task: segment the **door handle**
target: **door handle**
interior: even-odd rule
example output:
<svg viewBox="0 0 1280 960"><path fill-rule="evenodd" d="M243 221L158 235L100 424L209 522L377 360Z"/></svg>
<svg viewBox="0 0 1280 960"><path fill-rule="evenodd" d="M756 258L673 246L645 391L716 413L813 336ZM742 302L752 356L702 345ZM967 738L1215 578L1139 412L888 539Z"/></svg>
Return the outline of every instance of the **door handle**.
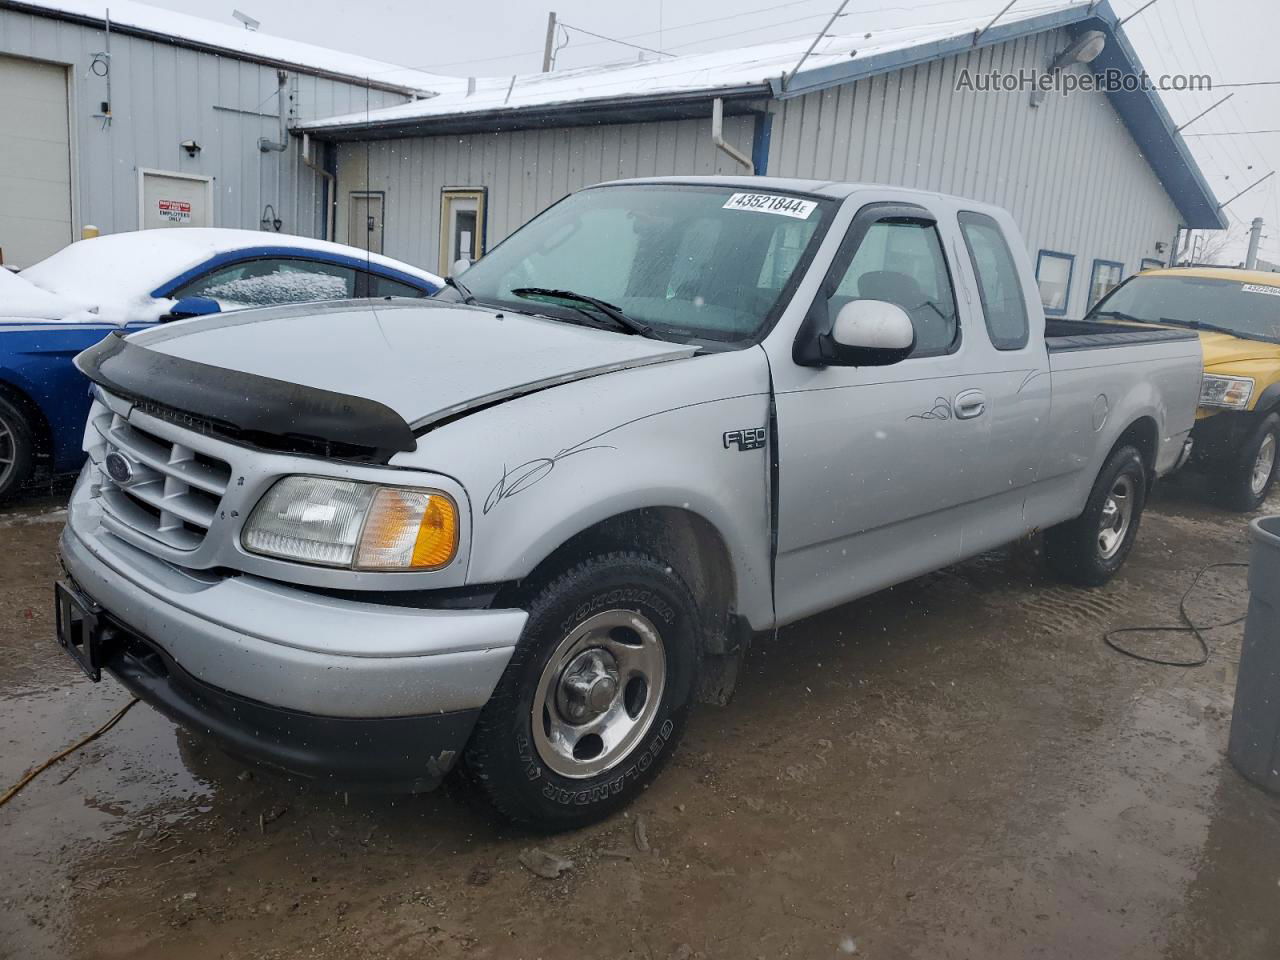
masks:
<svg viewBox="0 0 1280 960"><path fill-rule="evenodd" d="M956 419L972 419L980 416L985 412L986 404L986 399L982 391L975 389L969 389L959 393L954 397L953 407Z"/></svg>

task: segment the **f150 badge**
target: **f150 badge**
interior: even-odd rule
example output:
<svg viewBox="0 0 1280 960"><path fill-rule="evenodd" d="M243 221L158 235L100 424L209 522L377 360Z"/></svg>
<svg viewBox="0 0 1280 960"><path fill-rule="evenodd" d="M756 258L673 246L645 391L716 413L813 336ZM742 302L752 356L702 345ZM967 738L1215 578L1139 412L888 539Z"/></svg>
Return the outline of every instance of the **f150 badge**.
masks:
<svg viewBox="0 0 1280 960"><path fill-rule="evenodd" d="M747 451L762 448L766 445L766 429L762 427L726 431L723 435L723 444L725 449L728 449L735 444L739 451Z"/></svg>

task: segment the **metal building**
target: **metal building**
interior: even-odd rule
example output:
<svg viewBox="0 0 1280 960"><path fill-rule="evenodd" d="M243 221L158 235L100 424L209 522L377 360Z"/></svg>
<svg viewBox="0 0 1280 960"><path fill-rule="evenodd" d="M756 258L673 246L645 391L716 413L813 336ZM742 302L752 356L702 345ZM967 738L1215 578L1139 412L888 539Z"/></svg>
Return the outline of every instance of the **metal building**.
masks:
<svg viewBox="0 0 1280 960"><path fill-rule="evenodd" d="M480 255L546 206L578 187L617 177L741 172L887 183L960 194L1006 206L1019 219L1035 262L1047 313L1077 315L1125 276L1168 260L1181 227L1220 229L1226 224L1214 197L1155 92L1143 89L1037 95L1025 89L985 93L977 86L989 72L1050 71L1055 63L1067 72L1137 78L1143 70L1108 4L1063 4L1019 14L1017 6L993 23L973 21L823 39L801 64L808 43L800 41L629 65L474 81L443 90L437 98L300 124L310 137L337 143L337 239L374 245L390 255L445 273L455 258ZM372 222L363 216L372 206L386 216ZM362 238L371 222L377 236Z"/></svg>
<svg viewBox="0 0 1280 960"><path fill-rule="evenodd" d="M331 179L319 150L309 164L287 128L305 120L404 103L433 94L436 80L456 85L458 81L123 0L0 0L0 254L7 265L26 266L80 236L82 227L92 224L105 233L159 226L210 225L269 229L320 237L325 232Z"/></svg>

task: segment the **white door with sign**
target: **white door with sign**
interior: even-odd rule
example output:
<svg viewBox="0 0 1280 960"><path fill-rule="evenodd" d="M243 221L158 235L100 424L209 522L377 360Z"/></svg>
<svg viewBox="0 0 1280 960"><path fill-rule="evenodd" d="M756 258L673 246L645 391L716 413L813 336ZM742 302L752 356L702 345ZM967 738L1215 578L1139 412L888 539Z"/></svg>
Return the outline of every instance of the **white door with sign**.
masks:
<svg viewBox="0 0 1280 960"><path fill-rule="evenodd" d="M139 229L198 227L213 226L212 207L212 177L153 170L141 169L139 173L139 196L140 200Z"/></svg>
<svg viewBox="0 0 1280 960"><path fill-rule="evenodd" d="M446 188L442 193L441 218L440 272L444 277L454 273L453 264L460 259L471 261L478 260L484 253L485 196L484 189L462 188Z"/></svg>

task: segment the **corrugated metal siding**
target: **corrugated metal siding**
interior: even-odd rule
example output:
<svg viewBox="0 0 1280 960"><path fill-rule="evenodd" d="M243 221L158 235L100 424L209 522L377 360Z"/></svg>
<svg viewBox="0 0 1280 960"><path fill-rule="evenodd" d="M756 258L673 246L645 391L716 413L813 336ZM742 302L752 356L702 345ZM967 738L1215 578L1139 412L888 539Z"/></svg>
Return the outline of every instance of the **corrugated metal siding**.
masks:
<svg viewBox="0 0 1280 960"><path fill-rule="evenodd" d="M1177 210L1103 93L1050 94L1038 109L1029 107L1030 92L987 93L955 90L956 79L967 66L972 76L992 71L1042 70L1068 41L1062 32L1025 38L775 104L768 174L773 175L884 183L968 196L1008 208L1021 226L1033 260L1041 248L1076 256L1067 315L1078 315L1085 310L1092 264L1095 258L1123 262L1126 276L1139 270L1142 257L1168 258L1168 248L1180 220ZM1165 254L1156 253L1157 241L1165 244Z"/></svg>
<svg viewBox="0 0 1280 960"><path fill-rule="evenodd" d="M487 246L491 247L549 205L576 189L603 181L628 177L688 174L739 173L742 169L710 142L710 120L682 120L417 138L339 144L338 189L338 237L346 238L347 197L351 191L386 190L384 253L432 270L438 269L441 189L445 187L488 187ZM726 140L750 156L754 122L753 117L726 117L723 130Z"/></svg>
<svg viewBox="0 0 1280 960"><path fill-rule="evenodd" d="M138 168L149 168L214 177L214 223L219 226L258 229L265 205L271 203L283 221L283 231L318 237L322 228L321 178L301 164L296 138L286 153L260 153L258 138L278 139L277 75L274 67L113 33L111 37L112 123L93 117L107 97L107 82L90 71L93 55L104 50L105 31L0 7L0 53L70 65L73 82L71 101L75 228L92 223L108 233L138 228ZM297 119L310 119L405 102L401 95L305 74L291 73L287 89L293 96L291 112ZM191 138L204 148L192 159L178 145Z"/></svg>

